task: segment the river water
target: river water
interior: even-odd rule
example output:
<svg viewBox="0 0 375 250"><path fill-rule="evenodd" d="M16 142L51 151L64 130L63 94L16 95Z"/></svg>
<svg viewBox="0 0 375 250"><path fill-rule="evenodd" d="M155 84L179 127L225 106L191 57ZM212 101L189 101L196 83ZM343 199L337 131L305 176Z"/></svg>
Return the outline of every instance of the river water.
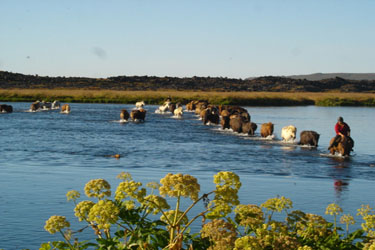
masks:
<svg viewBox="0 0 375 250"><path fill-rule="evenodd" d="M271 121L275 124L275 138L271 140L260 139L258 130L255 137L249 137L222 130L217 126L204 126L193 113L185 113L182 119L172 118L171 114L158 114L154 112L157 106L145 106L148 112L144 123L118 123L121 108L132 109L135 105L103 104L71 104L72 112L64 115L58 111L26 112L31 103L13 103L14 113L0 115L0 249L38 249L40 243L61 238L43 231L44 222L52 215L66 215L70 221L74 221L73 204L66 202L65 193L73 188L82 192L85 182L95 178L103 178L111 182L113 191L119 182L115 177L122 171L130 172L135 180L145 183L158 180L170 172L189 174L198 178L202 192L213 190L212 176L220 171L233 171L241 177L240 201L244 204L259 204L278 195L292 199L294 208L323 215L327 205L335 201L345 212L355 214L362 203L374 206L375 194L372 190L375 186L375 137L373 132L375 108L351 107L247 107L253 121L259 124ZM333 128L338 116L342 116L351 127L355 146L353 155L349 160L338 157L329 157L327 148L330 138L334 136ZM303 130L314 130L320 134L319 147L314 149L280 141L281 128L288 125L296 125L298 134ZM106 156L120 154L122 158L118 159ZM346 184L341 186L334 185L339 181ZM354 227L360 227L360 220Z"/></svg>

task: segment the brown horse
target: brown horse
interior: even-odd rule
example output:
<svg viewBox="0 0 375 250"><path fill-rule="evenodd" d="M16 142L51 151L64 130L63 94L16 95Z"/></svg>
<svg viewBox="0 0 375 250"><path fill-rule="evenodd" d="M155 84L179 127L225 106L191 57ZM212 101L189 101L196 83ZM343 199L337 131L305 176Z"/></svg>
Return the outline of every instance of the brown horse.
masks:
<svg viewBox="0 0 375 250"><path fill-rule="evenodd" d="M0 107L0 113L12 113L13 111L13 107L11 105L1 104Z"/></svg>
<svg viewBox="0 0 375 250"><path fill-rule="evenodd" d="M321 135L314 131L302 131L300 134L300 140L299 144L302 145L307 145L317 147L318 145L319 140L320 136Z"/></svg>
<svg viewBox="0 0 375 250"><path fill-rule="evenodd" d="M61 108L61 112L64 113L70 113L71 109L69 105L70 104L64 104Z"/></svg>
<svg viewBox="0 0 375 250"><path fill-rule="evenodd" d="M354 142L352 138L347 136L341 136L340 138L334 137L331 139L330 144L330 153L333 155L337 152L343 156L350 156L350 151L351 153L353 146L354 148Z"/></svg>
<svg viewBox="0 0 375 250"><path fill-rule="evenodd" d="M262 137L266 137L272 135L274 130L274 124L270 122L266 123L264 123L261 125L261 129L260 133Z"/></svg>
<svg viewBox="0 0 375 250"><path fill-rule="evenodd" d="M142 108L138 110L132 110L130 114L131 119L134 121L140 121L144 122L146 114L146 110Z"/></svg>

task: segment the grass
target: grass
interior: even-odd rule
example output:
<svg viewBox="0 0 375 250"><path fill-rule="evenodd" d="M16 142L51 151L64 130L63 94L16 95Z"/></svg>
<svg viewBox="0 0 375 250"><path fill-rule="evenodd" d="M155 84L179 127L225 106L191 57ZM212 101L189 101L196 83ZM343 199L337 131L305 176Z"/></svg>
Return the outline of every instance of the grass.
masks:
<svg viewBox="0 0 375 250"><path fill-rule="evenodd" d="M215 104L258 106L285 106L308 105L331 106L375 106L375 93L348 93L326 92L297 92L293 93L287 92L219 92L209 91L205 92L199 91L171 91L167 90L153 91L125 91L103 90L65 89L6 89L0 90L0 101L5 102L32 102L36 100L44 100L49 101L58 100L62 102L97 103L126 103L130 104L142 100L147 104L162 104L167 97L171 97L173 101L185 104L192 100L206 100L210 103Z"/></svg>

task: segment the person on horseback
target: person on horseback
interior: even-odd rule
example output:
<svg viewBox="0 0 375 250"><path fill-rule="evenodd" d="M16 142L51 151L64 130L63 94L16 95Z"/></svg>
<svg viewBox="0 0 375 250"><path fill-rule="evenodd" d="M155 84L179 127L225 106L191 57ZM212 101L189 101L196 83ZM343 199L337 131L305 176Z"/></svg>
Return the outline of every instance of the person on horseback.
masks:
<svg viewBox="0 0 375 250"><path fill-rule="evenodd" d="M350 133L351 131L349 126L346 122L345 124L343 117L339 116L341 117L338 117L338 120L334 128L336 133L336 137L328 148L328 150L335 146L340 142L343 137L347 137L349 140L353 141L351 137L350 138Z"/></svg>

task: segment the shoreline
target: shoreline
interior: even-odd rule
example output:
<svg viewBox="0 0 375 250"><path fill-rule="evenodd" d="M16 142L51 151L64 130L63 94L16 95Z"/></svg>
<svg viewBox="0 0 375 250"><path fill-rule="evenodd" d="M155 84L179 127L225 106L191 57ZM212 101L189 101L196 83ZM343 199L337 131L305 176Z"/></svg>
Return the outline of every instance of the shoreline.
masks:
<svg viewBox="0 0 375 250"><path fill-rule="evenodd" d="M184 105L192 100L206 100L212 104L254 106L304 106L308 105L325 106L360 106L375 107L375 93L341 92L228 92L206 91L184 91L168 90L146 91L130 91L108 90L70 89L0 89L0 102L32 102L36 100L44 100L48 101L59 100L60 102L75 103L116 103L131 104L142 100L147 104L162 104L166 98L171 97L173 102L180 102Z"/></svg>

